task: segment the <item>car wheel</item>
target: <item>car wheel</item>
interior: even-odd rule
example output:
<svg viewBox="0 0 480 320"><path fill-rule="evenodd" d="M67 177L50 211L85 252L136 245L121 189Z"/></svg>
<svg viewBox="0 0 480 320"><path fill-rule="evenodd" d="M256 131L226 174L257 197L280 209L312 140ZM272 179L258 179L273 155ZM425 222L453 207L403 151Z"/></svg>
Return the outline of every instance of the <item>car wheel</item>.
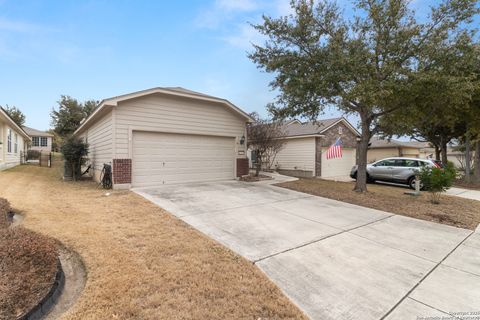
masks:
<svg viewBox="0 0 480 320"><path fill-rule="evenodd" d="M415 183L416 179L415 177L411 177L408 181L408 184L411 189L415 190ZM420 190L423 190L423 185L424 184L420 183Z"/></svg>
<svg viewBox="0 0 480 320"><path fill-rule="evenodd" d="M375 183L375 180L374 179L370 177L371 176L367 174L367 183L371 184Z"/></svg>

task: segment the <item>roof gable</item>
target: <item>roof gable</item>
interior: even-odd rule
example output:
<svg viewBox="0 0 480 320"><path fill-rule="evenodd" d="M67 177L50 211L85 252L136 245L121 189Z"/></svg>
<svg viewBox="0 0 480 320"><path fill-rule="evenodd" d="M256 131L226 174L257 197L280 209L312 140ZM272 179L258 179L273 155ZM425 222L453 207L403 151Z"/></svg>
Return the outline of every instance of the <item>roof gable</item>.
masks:
<svg viewBox="0 0 480 320"><path fill-rule="evenodd" d="M342 122L357 136L361 135L345 118L341 117L339 118L326 119L308 122L303 123L297 120L290 121L284 124L281 129L285 134L286 137L306 136L310 136L321 135L328 130L337 124Z"/></svg>
<svg viewBox="0 0 480 320"><path fill-rule="evenodd" d="M157 87L149 89L122 95L102 100L99 105L91 115L83 121L78 129L73 133L76 134L80 132L95 119L98 114L106 107L116 107L120 102L156 94L162 94L174 96L213 102L222 104L240 116L244 118L249 122L253 122L253 119L246 113L225 99L211 96L179 87Z"/></svg>
<svg viewBox="0 0 480 320"><path fill-rule="evenodd" d="M35 136L52 137L53 137L53 135L47 132L38 130L36 129L25 126L22 127L22 128L30 137Z"/></svg>

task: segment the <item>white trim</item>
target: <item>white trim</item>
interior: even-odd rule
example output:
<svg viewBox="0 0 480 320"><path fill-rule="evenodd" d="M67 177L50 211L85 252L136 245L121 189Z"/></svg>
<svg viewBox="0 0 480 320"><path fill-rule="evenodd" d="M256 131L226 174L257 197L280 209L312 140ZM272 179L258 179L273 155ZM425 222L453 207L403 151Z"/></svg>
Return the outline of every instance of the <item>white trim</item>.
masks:
<svg viewBox="0 0 480 320"><path fill-rule="evenodd" d="M106 99L102 100L97 108L90 116L86 118L80 126L74 133L74 135L80 132L85 126L91 122L95 115L105 108L105 106L109 106L114 107L118 106L118 102L124 101L149 95L159 93L174 96L195 99L204 101L221 103L228 107L243 117L249 122L255 121L246 113L239 108L234 105L227 100L219 98L210 97L187 93L178 92L167 89L161 88L153 88L146 90L135 92Z"/></svg>
<svg viewBox="0 0 480 320"><path fill-rule="evenodd" d="M276 138L274 139L279 139L283 140L284 139L294 139L301 138L318 137L325 137L325 135L319 134L308 134L306 135L288 136Z"/></svg>
<svg viewBox="0 0 480 320"><path fill-rule="evenodd" d="M285 124L286 126L290 125L294 123L302 124L302 122L297 119L292 119L294 120L291 120Z"/></svg>
<svg viewBox="0 0 480 320"><path fill-rule="evenodd" d="M117 159L117 155L116 148L117 150L116 131L117 131L116 124L116 110L114 107L111 112L112 130L112 137L113 141L112 152L112 159Z"/></svg>

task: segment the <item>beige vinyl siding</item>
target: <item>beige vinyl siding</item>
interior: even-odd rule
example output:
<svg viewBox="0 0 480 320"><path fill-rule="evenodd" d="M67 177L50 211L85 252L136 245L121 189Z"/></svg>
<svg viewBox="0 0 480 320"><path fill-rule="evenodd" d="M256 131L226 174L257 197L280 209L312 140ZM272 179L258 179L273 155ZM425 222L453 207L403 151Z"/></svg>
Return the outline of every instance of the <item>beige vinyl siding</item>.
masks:
<svg viewBox="0 0 480 320"><path fill-rule="evenodd" d="M399 156L399 152L398 148L381 148L377 149L369 149L367 153L367 159L368 163L371 163L385 158L392 157L397 157Z"/></svg>
<svg viewBox="0 0 480 320"><path fill-rule="evenodd" d="M12 167L20 164L20 153L25 150L25 144L24 137L17 131L13 128L9 127L10 126L4 124L2 127L2 132L3 136L1 141L3 142L2 146L4 158L3 156L3 166L6 168ZM7 132L8 134L8 129L12 129L11 148L11 152L8 152L8 139ZM15 150L15 135L17 135L17 150Z"/></svg>
<svg viewBox="0 0 480 320"><path fill-rule="evenodd" d="M276 159L274 163L278 165L278 169L283 170L297 170L310 171L315 172L315 139L316 138L312 137L305 138L287 139L282 150L278 153Z"/></svg>
<svg viewBox="0 0 480 320"><path fill-rule="evenodd" d="M89 156L92 166L96 172L94 172L96 180L98 178L98 174L102 169L104 163L111 163L113 156L113 137L112 116L112 112L110 111L89 128L85 133L80 136L85 139L89 145Z"/></svg>
<svg viewBox="0 0 480 320"><path fill-rule="evenodd" d="M119 103L115 110L115 159L131 158L132 154L131 145L132 131L143 131L221 136L238 138L245 134L245 120L221 104L183 98L177 98L161 95L152 95ZM241 146L237 142L235 151L245 150L245 145Z"/></svg>

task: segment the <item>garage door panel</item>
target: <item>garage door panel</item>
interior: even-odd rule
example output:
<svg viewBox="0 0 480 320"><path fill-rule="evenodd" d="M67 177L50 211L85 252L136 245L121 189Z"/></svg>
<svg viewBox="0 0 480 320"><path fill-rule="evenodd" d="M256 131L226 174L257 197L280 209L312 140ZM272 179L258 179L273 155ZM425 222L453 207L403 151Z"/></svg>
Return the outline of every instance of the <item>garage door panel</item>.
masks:
<svg viewBox="0 0 480 320"><path fill-rule="evenodd" d="M234 151L234 138L228 137L222 137L176 134L144 132L134 132L132 149L133 153L132 174L133 186L149 186L161 184L166 184L203 181L225 180L234 178L234 162L235 158Z"/></svg>
<svg viewBox="0 0 480 320"><path fill-rule="evenodd" d="M350 173L351 169L356 163L356 150L352 149L344 148L342 151L342 158L326 159L327 148L322 148L321 171L321 177L327 178L330 177L348 177Z"/></svg>

